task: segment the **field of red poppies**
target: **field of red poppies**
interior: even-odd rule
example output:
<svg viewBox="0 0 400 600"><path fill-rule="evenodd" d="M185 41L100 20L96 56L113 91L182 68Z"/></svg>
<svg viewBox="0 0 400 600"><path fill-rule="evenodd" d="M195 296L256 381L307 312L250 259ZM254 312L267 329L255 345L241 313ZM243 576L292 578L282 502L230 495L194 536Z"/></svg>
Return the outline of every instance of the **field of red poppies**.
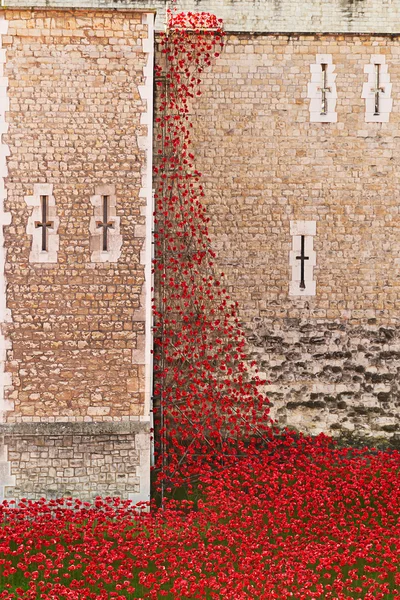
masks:
<svg viewBox="0 0 400 600"><path fill-rule="evenodd" d="M398 452L343 450L333 447L327 438L297 439L288 435L258 457L238 459L231 467L203 477L192 499L170 501L163 510L154 507L150 513L137 513L129 503L116 499L99 499L94 506L70 499L3 505L1 509L0 566L0 599L101 599L152 598L241 600L246 598L316 600L369 599L400 599L400 456Z"/></svg>

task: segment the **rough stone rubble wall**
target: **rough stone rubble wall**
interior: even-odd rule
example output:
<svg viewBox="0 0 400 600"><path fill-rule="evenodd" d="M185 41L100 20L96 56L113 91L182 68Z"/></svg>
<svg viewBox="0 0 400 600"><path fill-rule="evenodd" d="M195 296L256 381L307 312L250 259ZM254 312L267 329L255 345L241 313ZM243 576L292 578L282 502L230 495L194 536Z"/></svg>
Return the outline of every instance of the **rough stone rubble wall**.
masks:
<svg viewBox="0 0 400 600"><path fill-rule="evenodd" d="M371 437L389 439L398 437L400 404L400 327L380 324L374 319L359 325L351 325L347 322L304 319L286 319L273 321L261 318L254 323L254 333L248 337L253 356L272 383L266 391L273 404L272 415L282 426L289 425L299 430L317 434L323 432L335 435L349 434L364 438Z"/></svg>
<svg viewBox="0 0 400 600"><path fill-rule="evenodd" d="M178 10L200 11L211 12L224 19L226 30L231 31L314 32L356 32L391 33L400 31L400 4L395 1L369 0L305 0L301 2L290 0L177 0L176 5ZM162 30L165 20L165 10L168 3L171 7L172 2L165 0L35 0L34 6L110 8L157 9L157 28ZM27 0L7 0L7 6L27 6Z"/></svg>
<svg viewBox="0 0 400 600"><path fill-rule="evenodd" d="M227 35L225 52L203 76L202 93L192 110L195 165L203 174L212 236L220 270L234 300L238 300L242 319L248 332L250 351L271 384L266 390L272 402L272 414L280 422L314 433L325 431L336 435L348 432L390 438L399 433L400 313L400 229L398 193L400 179L400 52L397 38L371 36L278 36ZM290 223L294 221L316 221L316 233L314 237L316 296L289 297L291 236ZM311 67L317 54L331 54L337 75L337 123L310 123L308 88ZM389 123L365 123L365 105L361 96L365 79L364 67L377 52L385 55L393 86L393 108Z"/></svg>
<svg viewBox="0 0 400 600"><path fill-rule="evenodd" d="M152 15L137 12L99 11L63 11L47 10L3 10L9 26L1 41L7 52L5 71L9 86L8 134L4 138L9 147L6 209L12 213L12 224L4 229L7 252L7 306L13 311L13 321L7 325L6 334L12 343L6 367L13 377L7 398L12 409L5 413L6 426L0 432L6 444L16 487L5 488L7 497L40 495L58 480L61 486L53 495L59 495L73 484L72 467L81 470L73 492L79 495L86 494L88 480L93 480L90 489L97 487L95 478L105 454L107 478L110 492L145 500L149 492L149 403L146 399L145 371L148 358L145 354L146 300L144 252L149 224L145 221L150 188L145 152L151 143L147 99L153 76L147 71L152 45L146 42L152 34ZM93 263L90 245L90 222L94 209L90 200L98 185L115 186L116 205L123 241L118 262ZM25 202L38 183L51 184L59 221L59 249L54 263L37 263L31 256L32 234L27 229L32 207ZM120 448L118 437L133 449L129 464L135 463L135 474L124 481L113 476L121 470L122 454L107 449L106 433L96 440L95 429L90 444L98 449L80 456L86 438L78 440L83 424L110 423L110 447ZM68 453L77 460L76 466L50 462L50 446L65 449L70 444ZM35 434L44 439L44 447L34 441ZM131 422L137 427L127 432L123 430ZM47 426L45 438L40 434L40 426ZM70 429L67 437L63 430L67 421ZM23 436L30 425L29 439ZM48 472L44 464L49 457ZM53 455L56 462L63 456Z"/></svg>

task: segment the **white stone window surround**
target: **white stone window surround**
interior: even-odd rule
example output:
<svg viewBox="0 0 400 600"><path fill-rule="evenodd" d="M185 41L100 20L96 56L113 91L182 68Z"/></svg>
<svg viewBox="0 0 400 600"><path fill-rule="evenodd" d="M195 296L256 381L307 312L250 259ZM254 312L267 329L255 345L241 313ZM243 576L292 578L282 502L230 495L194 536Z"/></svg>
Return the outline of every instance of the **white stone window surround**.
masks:
<svg viewBox="0 0 400 600"><path fill-rule="evenodd" d="M316 283L313 278L313 271L316 264L316 254L313 248L313 240L316 233L316 221L290 221L290 234L292 237L292 250L290 251L289 262L292 271L291 278L289 285L289 296L316 296ZM301 281L301 261L297 257L301 255L301 239L304 235L304 255L309 258L304 261L304 274L305 288L301 289L300 285Z"/></svg>
<svg viewBox="0 0 400 600"><path fill-rule="evenodd" d="M363 84L362 97L365 101L365 122L389 122L390 111L392 111L393 101L391 97L392 85L388 71L388 67L385 55L372 55L370 59L370 63L364 66L364 73L368 75L368 81ZM376 79L376 65L379 65L379 86L380 90L379 97L379 114L375 114L375 99Z"/></svg>
<svg viewBox="0 0 400 600"><path fill-rule="evenodd" d="M121 254L122 242L122 236L120 232L120 218L117 214L116 209L116 200L115 185L110 185L102 184L95 186L95 193L90 199L91 203L94 208L94 213L90 220L89 228L90 236L91 262L96 263L103 263L107 262L114 263L118 262ZM103 198L107 196L107 204L108 216L107 220L111 225L107 230L107 250L103 250L103 228L99 225L103 220Z"/></svg>
<svg viewBox="0 0 400 600"><path fill-rule="evenodd" d="M38 183L34 185L33 196L25 196L25 201L28 207L34 207L28 220L26 231L28 235L32 236L32 244L29 259L29 263L57 263L59 246L59 234L58 236L59 221L55 199L53 192L53 184L41 183ZM47 197L47 221L51 223L47 228L47 250L42 250L42 228L35 225L42 221L42 197Z"/></svg>
<svg viewBox="0 0 400 600"><path fill-rule="evenodd" d="M333 63L331 54L317 54L315 63L310 65L311 81L308 85L308 92L307 96L310 100L310 104L309 108L310 114L310 122L321 123L333 123L337 122L336 102L337 98L336 78L335 67ZM322 111L324 75L322 65L326 65L326 86L330 90L325 92L327 109L325 115Z"/></svg>

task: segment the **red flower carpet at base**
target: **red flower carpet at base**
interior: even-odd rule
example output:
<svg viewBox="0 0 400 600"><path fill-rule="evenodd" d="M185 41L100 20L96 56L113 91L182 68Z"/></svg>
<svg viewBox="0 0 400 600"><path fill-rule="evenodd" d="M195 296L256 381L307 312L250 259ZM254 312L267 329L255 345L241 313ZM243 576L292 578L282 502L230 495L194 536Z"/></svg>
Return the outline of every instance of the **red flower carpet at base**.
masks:
<svg viewBox="0 0 400 600"><path fill-rule="evenodd" d="M0 567L2 599L89 599L127 598L224 599L239 600L243 598L338 600L356 598L372 600L400 598L400 453L340 450L331 447L327 438L296 439L288 434L273 445L261 456L239 460L224 471L204 477L195 500L168 501L165 509L139 514L129 503L116 499L97 499L95 506L72 499L21 503L17 506L5 502L1 509Z"/></svg>

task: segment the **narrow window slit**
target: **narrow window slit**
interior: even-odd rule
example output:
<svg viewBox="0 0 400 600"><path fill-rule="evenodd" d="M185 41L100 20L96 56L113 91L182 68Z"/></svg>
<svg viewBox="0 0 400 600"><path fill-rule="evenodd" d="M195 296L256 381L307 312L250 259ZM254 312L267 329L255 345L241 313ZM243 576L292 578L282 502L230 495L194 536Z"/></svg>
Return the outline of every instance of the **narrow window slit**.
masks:
<svg viewBox="0 0 400 600"><path fill-rule="evenodd" d="M41 212L42 220L35 222L35 228L42 228L41 245L41 250L47 253L48 249L48 229L53 227L53 222L47 221L48 211L48 196L44 195L40 195L41 208Z"/></svg>
<svg viewBox="0 0 400 600"><path fill-rule="evenodd" d="M309 256L305 256L305 236L301 234L301 251L300 256L297 256L296 259L301 261L300 264L300 290L304 290L306 286L305 283L305 263L304 265L305 260L309 260Z"/></svg>
<svg viewBox="0 0 400 600"><path fill-rule="evenodd" d="M107 230L108 210L108 196L103 196L103 247L103 251L107 251Z"/></svg>
<svg viewBox="0 0 400 600"><path fill-rule="evenodd" d="M109 214L108 216L109 210L109 196L104 195L102 196L103 216L103 221L98 221L96 224L97 228L102 228L102 251L107 253L108 249L108 229L112 229L114 226L113 222L108 222Z"/></svg>
<svg viewBox="0 0 400 600"><path fill-rule="evenodd" d="M389 122L393 106L393 100L391 96L392 90L392 85L390 76L384 55L377 54L370 57L370 62L364 66L364 71L368 76L367 81L363 84L362 97L365 101L365 122L370 123L380 123Z"/></svg>
<svg viewBox="0 0 400 600"><path fill-rule="evenodd" d="M300 221L290 221L290 233L292 237L292 248L289 254L289 263L292 269L291 276L291 280L289 283L289 296L316 296L316 282L314 279L314 268L316 265L316 253L314 250L314 238L316 235L316 221Z"/></svg>
<svg viewBox="0 0 400 600"><path fill-rule="evenodd" d="M321 111L321 115L326 115L328 112L328 105L327 92L331 92L331 88L327 85L328 81L327 80L327 76L328 72L327 71L328 65L327 63L323 63L321 64L322 72L322 83L321 92L322 96Z"/></svg>
<svg viewBox="0 0 400 600"><path fill-rule="evenodd" d="M372 91L374 92L375 99L374 106L374 115L379 115L380 113L380 93L384 91L384 90L380 85L380 64L376 64L374 65L375 73L375 87Z"/></svg>
<svg viewBox="0 0 400 600"><path fill-rule="evenodd" d="M335 66L332 61L332 55L328 54L317 54L315 63L310 64L311 79L307 87L307 96L310 100L309 110L310 112L310 122L315 123L337 123L337 117L336 107L337 95Z"/></svg>
<svg viewBox="0 0 400 600"><path fill-rule="evenodd" d="M92 263L118 262L120 256L123 241L122 236L120 231L121 219L117 214L115 187L114 185L101 184L95 187L95 194L89 199L94 208L89 225L90 239L91 261Z"/></svg>

